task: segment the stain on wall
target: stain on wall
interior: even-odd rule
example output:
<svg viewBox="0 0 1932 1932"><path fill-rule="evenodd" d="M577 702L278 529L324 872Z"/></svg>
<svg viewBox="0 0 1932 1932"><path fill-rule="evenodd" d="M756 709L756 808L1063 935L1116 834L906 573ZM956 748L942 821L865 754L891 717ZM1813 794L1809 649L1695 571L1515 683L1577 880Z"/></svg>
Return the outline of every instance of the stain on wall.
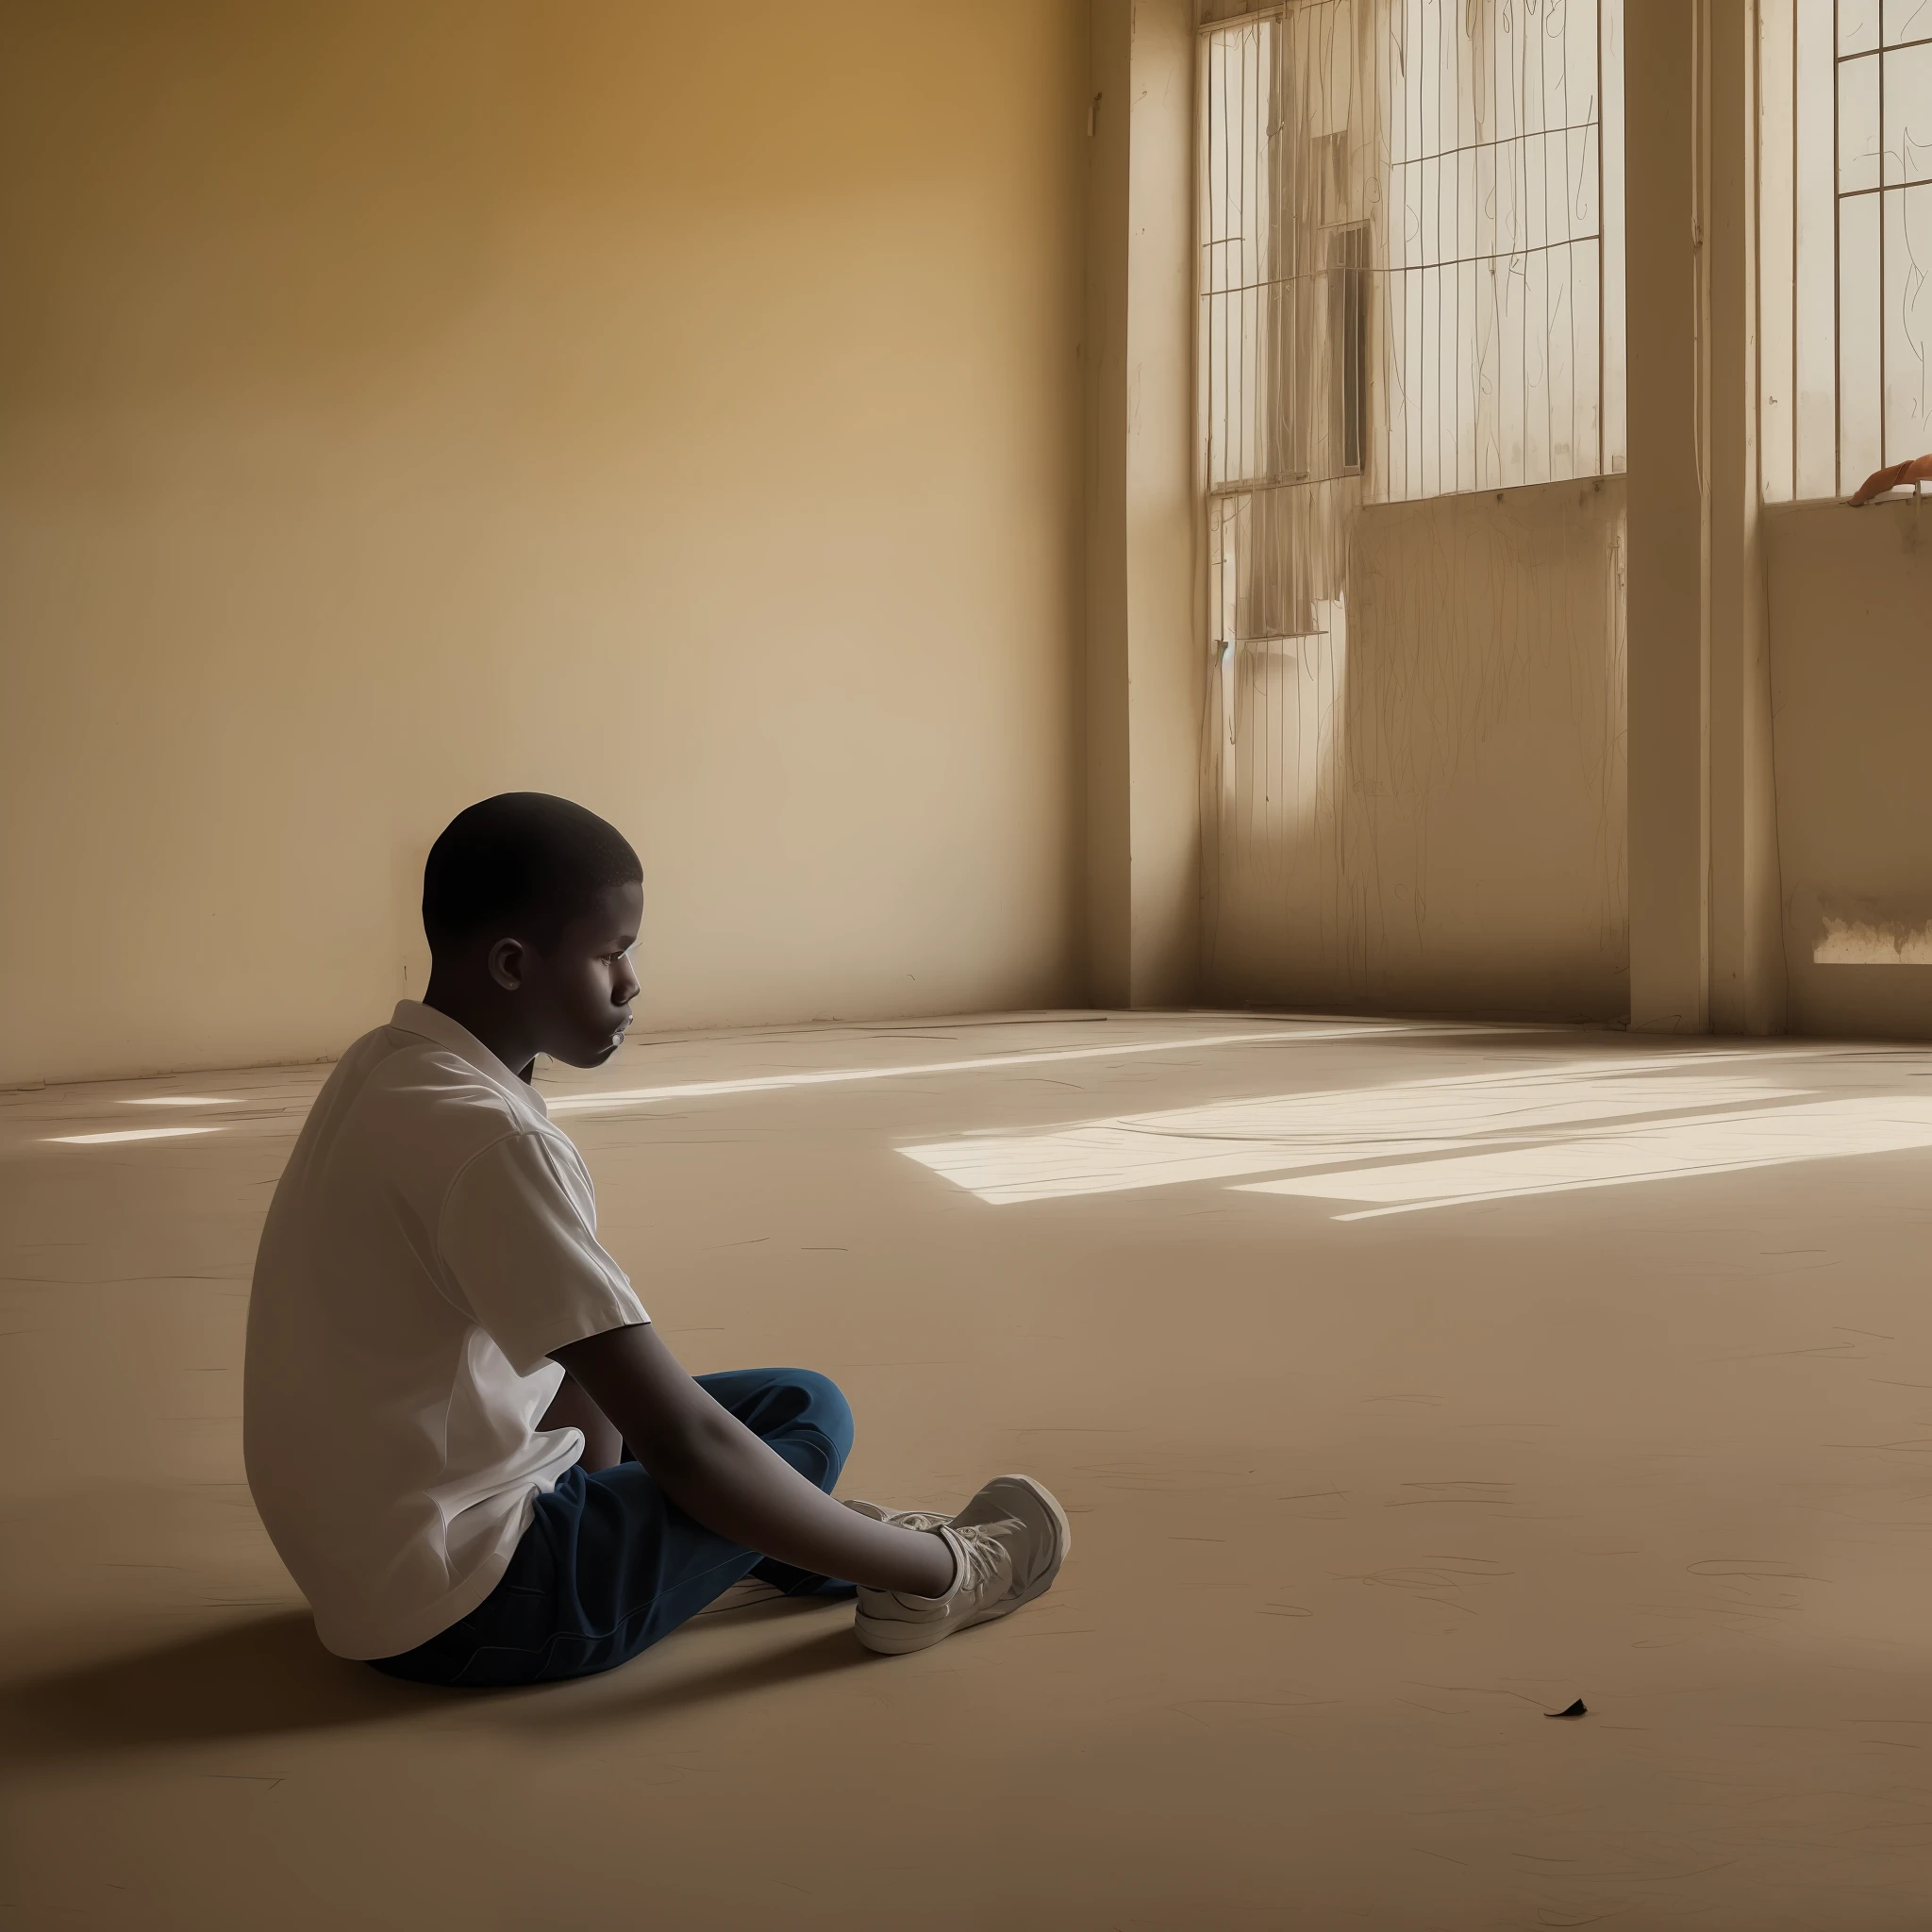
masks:
<svg viewBox="0 0 1932 1932"><path fill-rule="evenodd" d="M1308 635L1237 651L1216 684L1203 816L1211 829L1206 949L1213 996L1236 1004L1374 1005L1410 1010L1507 1011L1612 1020L1628 1010L1623 593L1624 481L1615 478L1338 511L1326 539L1341 561L1338 582L1314 585Z"/></svg>
<svg viewBox="0 0 1932 1932"><path fill-rule="evenodd" d="M1791 1032L1855 1037L1932 1038L1932 964L1924 963L1920 935L1932 916L1932 758L1926 744L1932 711L1932 505L1906 497L1855 510L1831 503L1766 509L1777 808Z"/></svg>

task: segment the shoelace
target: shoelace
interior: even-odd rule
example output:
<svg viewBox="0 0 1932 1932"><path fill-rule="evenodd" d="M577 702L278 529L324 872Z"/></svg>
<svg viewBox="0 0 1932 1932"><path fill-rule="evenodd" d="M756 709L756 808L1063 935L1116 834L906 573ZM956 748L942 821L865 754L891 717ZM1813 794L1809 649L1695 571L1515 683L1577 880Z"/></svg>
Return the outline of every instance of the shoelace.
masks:
<svg viewBox="0 0 1932 1932"><path fill-rule="evenodd" d="M1008 1518L965 1525L952 1525L961 1561L962 1573L956 1580L953 1594L963 1593L981 1603L1004 1591L1012 1583L1012 1560L999 1537L1024 1528L1017 1519Z"/></svg>
<svg viewBox="0 0 1932 1932"><path fill-rule="evenodd" d="M844 1506L872 1520L920 1532L933 1532L951 1524L953 1518L941 1512L915 1510L890 1510L876 1505L859 1503L847 1499Z"/></svg>
<svg viewBox="0 0 1932 1932"><path fill-rule="evenodd" d="M886 1519L897 1526L916 1531L930 1533L951 1524L952 1518L939 1512L905 1511Z"/></svg>

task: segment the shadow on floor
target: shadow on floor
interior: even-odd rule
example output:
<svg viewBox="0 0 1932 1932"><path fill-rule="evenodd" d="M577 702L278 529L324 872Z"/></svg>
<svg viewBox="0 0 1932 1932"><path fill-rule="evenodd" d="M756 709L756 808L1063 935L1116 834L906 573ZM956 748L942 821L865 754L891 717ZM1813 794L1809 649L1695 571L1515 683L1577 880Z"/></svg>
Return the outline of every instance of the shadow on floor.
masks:
<svg viewBox="0 0 1932 1932"><path fill-rule="evenodd" d="M421 1705L428 1694L332 1656L321 1647L307 1611L281 1612L52 1674L0 1691L0 1727L12 1746L38 1754L76 1754L160 1743L202 1741L381 1721Z"/></svg>
<svg viewBox="0 0 1932 1932"><path fill-rule="evenodd" d="M392 1679L323 1650L307 1611L283 1611L11 1686L0 1691L0 1731L8 1755L41 1758L387 1723L458 1704L528 1726L575 1728L614 1720L633 1722L862 1664L869 1659L853 1637L848 1618L781 1649L713 1661L699 1669L675 1638L620 1670L578 1682L487 1692L450 1691ZM802 1605L782 1602L728 1612L739 1628L798 1617Z"/></svg>
<svg viewBox="0 0 1932 1932"><path fill-rule="evenodd" d="M851 1669L876 1668L880 1660L860 1647L848 1618L834 1617L828 1629L820 1618L810 1619L817 1628L796 1643L693 1671L678 1650L677 1636L617 1671L575 1684L517 1693L513 1720L520 1729L580 1730L609 1723L635 1723ZM807 1606L796 1602L733 1612L741 1624L807 1618Z"/></svg>

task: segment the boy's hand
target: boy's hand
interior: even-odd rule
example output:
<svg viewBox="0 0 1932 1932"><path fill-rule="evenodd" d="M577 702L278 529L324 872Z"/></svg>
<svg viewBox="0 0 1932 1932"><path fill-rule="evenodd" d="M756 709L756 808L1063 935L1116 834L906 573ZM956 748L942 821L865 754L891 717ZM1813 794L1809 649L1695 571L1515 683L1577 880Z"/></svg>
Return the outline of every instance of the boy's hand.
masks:
<svg viewBox="0 0 1932 1932"><path fill-rule="evenodd" d="M800 1569L874 1588L927 1597L946 1595L955 1577L953 1553L938 1536L873 1521L834 1502L710 1397L679 1364L648 1323L606 1332L554 1351L554 1357L622 1434L637 1459L666 1495L704 1526L762 1555Z"/></svg>

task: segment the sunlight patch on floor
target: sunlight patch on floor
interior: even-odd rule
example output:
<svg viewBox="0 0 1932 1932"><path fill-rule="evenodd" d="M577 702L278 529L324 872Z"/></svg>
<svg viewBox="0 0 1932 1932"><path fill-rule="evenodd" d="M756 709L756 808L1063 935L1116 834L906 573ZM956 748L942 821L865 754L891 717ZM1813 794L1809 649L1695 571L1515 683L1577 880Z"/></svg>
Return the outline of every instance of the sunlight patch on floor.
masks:
<svg viewBox="0 0 1932 1932"><path fill-rule="evenodd" d="M1338 1218L1350 1221L1482 1201L1736 1172L1785 1164L1932 1147L1932 1096L1865 1096L1752 1112L1712 1115L1614 1128L1587 1139L1517 1148L1456 1158L1249 1184L1244 1191L1379 1204Z"/></svg>
<svg viewBox="0 0 1932 1932"><path fill-rule="evenodd" d="M652 1087L598 1091L550 1097L546 1105L551 1114L614 1112L661 1102L766 1092L822 1086L1004 1070L1019 1066L1122 1058L1237 1045L1264 1047L1444 1030L1438 1027L1399 1022L1324 1027L1301 1027L1275 1035L1250 1031L1012 1053L900 1065L852 1066Z"/></svg>
<svg viewBox="0 0 1932 1932"><path fill-rule="evenodd" d="M1782 1050L1641 1058L1615 1064L1597 1059L1345 1090L1278 1095L1091 1121L1035 1133L974 1135L900 1149L901 1153L994 1206L1299 1170L1344 1170L1249 1185L1247 1191L1374 1203L1370 1214L1524 1192L1543 1192L1932 1144L1932 1099L1842 1099L1765 1109L1768 1102L1814 1102L1812 1091L1788 1084L1793 1063L1812 1056Z"/></svg>

